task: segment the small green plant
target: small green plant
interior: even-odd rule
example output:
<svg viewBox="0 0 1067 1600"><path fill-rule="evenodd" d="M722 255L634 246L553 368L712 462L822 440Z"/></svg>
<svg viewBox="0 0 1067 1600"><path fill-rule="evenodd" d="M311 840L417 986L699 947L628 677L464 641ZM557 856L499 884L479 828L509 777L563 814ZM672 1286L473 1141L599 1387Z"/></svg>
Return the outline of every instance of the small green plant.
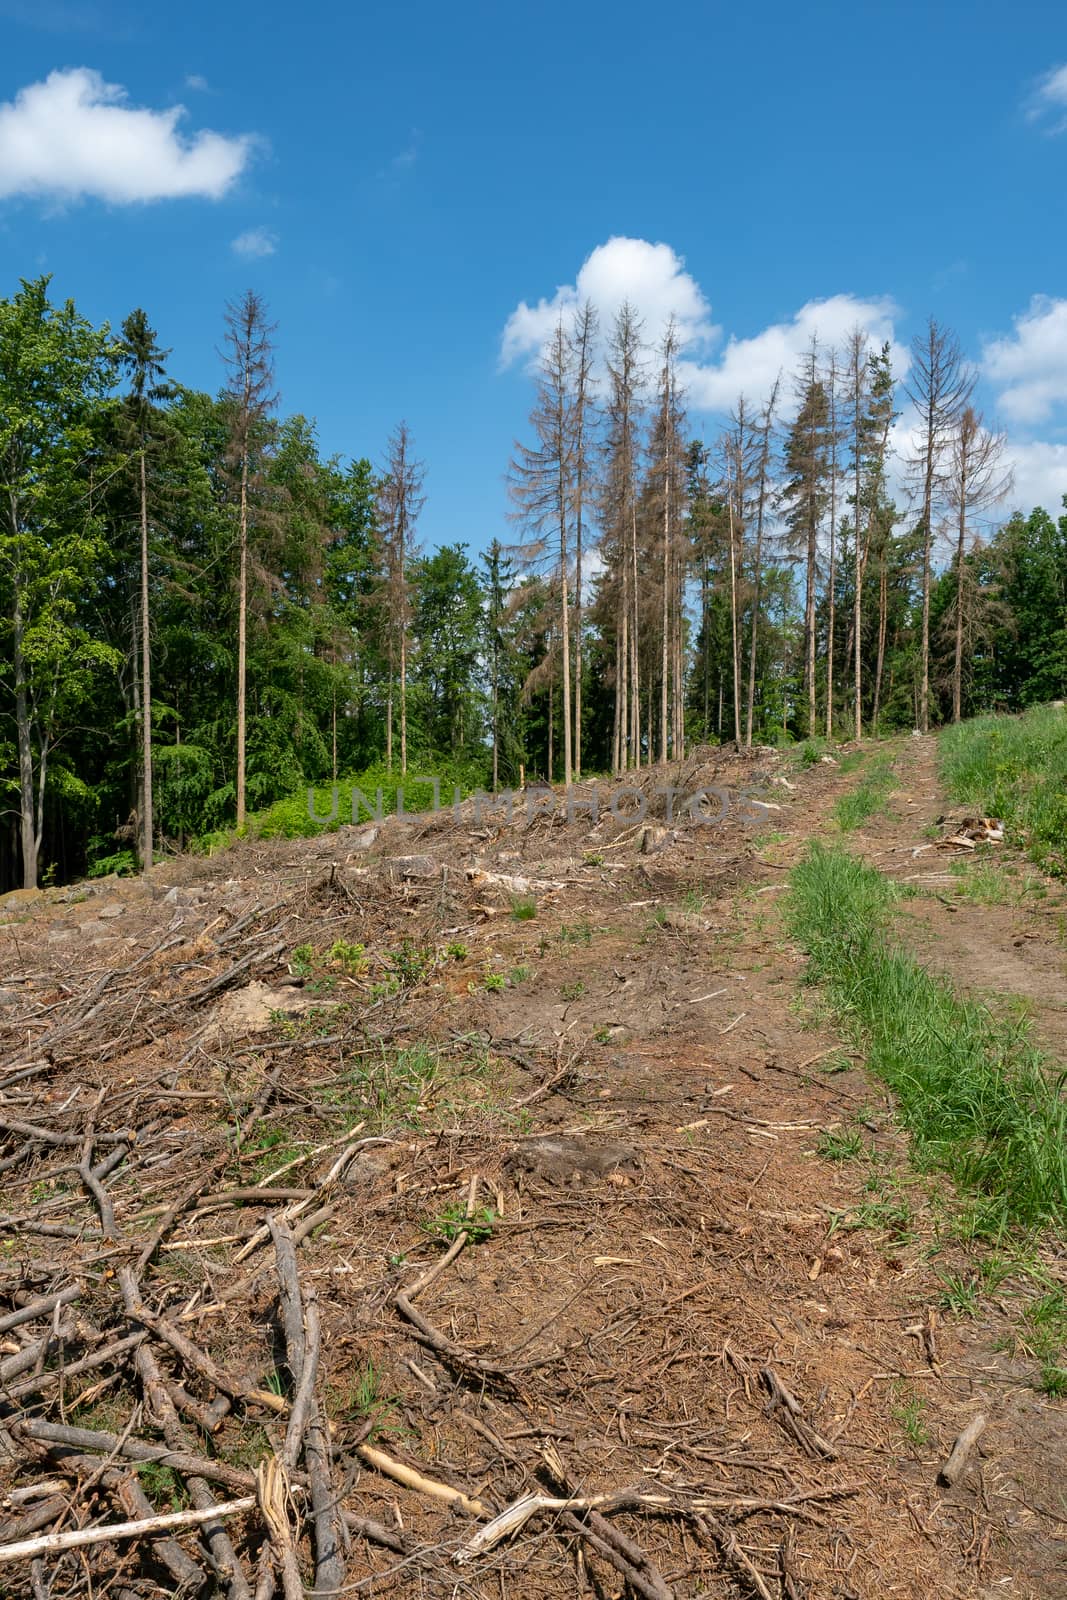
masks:
<svg viewBox="0 0 1067 1600"><path fill-rule="evenodd" d="M336 940L327 952L327 959L330 964L340 967L346 976L359 978L366 970L368 965L365 947L360 943L351 943L344 940Z"/></svg>
<svg viewBox="0 0 1067 1600"><path fill-rule="evenodd" d="M448 1207L424 1224L424 1230L432 1237L450 1246L461 1233L466 1233L469 1245L481 1244L492 1237L496 1218L494 1211L488 1207L480 1207L468 1216L464 1205L457 1203Z"/></svg>
<svg viewBox="0 0 1067 1600"><path fill-rule="evenodd" d="M560 994L563 1001L571 1002L580 999L585 993L585 983L581 980L577 980L560 985Z"/></svg>
<svg viewBox="0 0 1067 1600"><path fill-rule="evenodd" d="M930 1434L924 1419L924 1400L912 1391L901 1390L897 1401L892 1408L892 1415L900 1426L909 1443L916 1449L923 1449L930 1441Z"/></svg>
<svg viewBox="0 0 1067 1600"><path fill-rule="evenodd" d="M518 922L529 921L535 919L537 915L537 901L531 897L517 897L512 900L511 911L512 919Z"/></svg>
<svg viewBox="0 0 1067 1600"><path fill-rule="evenodd" d="M828 1128L821 1133L817 1146L818 1154L825 1159L835 1161L843 1161L856 1159L863 1155L865 1148L862 1135L857 1129L846 1132Z"/></svg>
<svg viewBox="0 0 1067 1600"><path fill-rule="evenodd" d="M519 964L513 968L509 974L509 981L512 985L516 985L526 982L532 975L532 968L527 964Z"/></svg>
<svg viewBox="0 0 1067 1600"><path fill-rule="evenodd" d="M294 948L290 960L290 967L295 977L306 978L312 973L315 952L311 943L303 943Z"/></svg>
<svg viewBox="0 0 1067 1600"><path fill-rule="evenodd" d="M1064 1359L1064 1348L1067 1344L1067 1297L1061 1288L1056 1288L1035 1300L1026 1308L1025 1319L1027 1324L1026 1343L1041 1364L1039 1388L1052 1398L1067 1398L1067 1363Z"/></svg>
<svg viewBox="0 0 1067 1600"><path fill-rule="evenodd" d="M467 959L469 955L469 948L465 943L458 941L452 941L446 947L446 956L451 960L457 963L461 963Z"/></svg>
<svg viewBox="0 0 1067 1600"><path fill-rule="evenodd" d="M596 1043L605 1044L611 1042L613 1031L611 1027L607 1025L602 1025L595 1030L593 1036Z"/></svg>
<svg viewBox="0 0 1067 1600"><path fill-rule="evenodd" d="M940 1306L958 1316L970 1318L976 1316L979 1308L979 1283L974 1277L966 1277L956 1274L947 1274L942 1279L943 1288L940 1297Z"/></svg>
<svg viewBox="0 0 1067 1600"><path fill-rule="evenodd" d="M308 994L327 995L332 993L336 990L338 979L334 974L324 973L308 981L306 987Z"/></svg>
<svg viewBox="0 0 1067 1600"><path fill-rule="evenodd" d="M505 974L493 971L485 971L483 978L483 988L489 992L501 992L506 988L507 982Z"/></svg>
<svg viewBox="0 0 1067 1600"><path fill-rule="evenodd" d="M603 853L597 852L587 852L583 858L583 864L593 867L599 867L604 865L605 859Z"/></svg>
<svg viewBox="0 0 1067 1600"><path fill-rule="evenodd" d="M391 953L388 962L389 969L404 987L411 987L423 979L434 967L436 960L435 952L431 949L419 946L412 939L404 939L399 949Z"/></svg>
<svg viewBox="0 0 1067 1600"><path fill-rule="evenodd" d="M563 924L560 929L559 942L563 945L588 945L592 943L593 930L590 924L583 922L573 925Z"/></svg>
<svg viewBox="0 0 1067 1600"><path fill-rule="evenodd" d="M835 1232L836 1222L848 1231L867 1229L888 1232L901 1244L911 1238L912 1209L907 1200L899 1197L889 1198L883 1197L860 1205L837 1217L829 1230Z"/></svg>
<svg viewBox="0 0 1067 1600"><path fill-rule="evenodd" d="M173 1511L185 1510L190 1503L184 1484L171 1467L152 1461L132 1463L137 1472L144 1493L157 1509L163 1504Z"/></svg>

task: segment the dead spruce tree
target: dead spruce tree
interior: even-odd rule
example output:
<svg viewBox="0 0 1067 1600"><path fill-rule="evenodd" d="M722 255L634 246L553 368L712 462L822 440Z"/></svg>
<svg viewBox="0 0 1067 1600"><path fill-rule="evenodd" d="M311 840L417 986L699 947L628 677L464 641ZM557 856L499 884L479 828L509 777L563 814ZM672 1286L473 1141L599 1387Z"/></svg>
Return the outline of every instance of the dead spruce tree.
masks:
<svg viewBox="0 0 1067 1600"><path fill-rule="evenodd" d="M529 418L536 442L532 445L516 444L509 473L509 491L513 506L513 516L527 535L519 547L520 560L527 569L549 576L548 590L558 597L564 764L564 783L570 786L573 774L573 727L572 722L569 571L571 563L575 464L575 417L571 391L572 351L562 316L541 355L535 402ZM552 721L553 685L550 681L550 729Z"/></svg>
<svg viewBox="0 0 1067 1600"><path fill-rule="evenodd" d="M574 677L573 710L574 725L573 748L574 777L580 779L582 764L583 591L583 562L586 552L587 509L593 497L593 452L596 424L594 361L599 316L588 300L576 312L568 337L573 393L573 491L575 580L573 629L574 633L573 669Z"/></svg>
<svg viewBox="0 0 1067 1600"><path fill-rule="evenodd" d="M819 371L817 342L813 339L795 383L799 410L787 438L784 461L786 478L782 493L788 541L805 566L804 644L803 677L808 709L808 737L815 737L817 718L816 651L816 603L818 544L827 501L827 445L828 401L825 385Z"/></svg>
<svg viewBox="0 0 1067 1600"><path fill-rule="evenodd" d="M246 735L248 602L252 535L264 520L260 514L264 483L263 468L268 439L270 412L275 404L272 336L276 326L268 322L264 301L251 289L239 301L226 307L224 358L229 380L225 393L229 414L228 473L236 506L238 538L238 616L236 806L238 830L244 826L246 813Z"/></svg>
<svg viewBox="0 0 1067 1600"><path fill-rule="evenodd" d="M381 578L388 665L386 736L388 768L393 769L394 688L398 686L400 737L400 775L407 773L407 687L409 636L411 617L410 563L417 554L415 535L417 522L424 505L425 467L414 455L410 432L405 421L401 421L390 437L385 464L379 480L376 498L376 516L383 568Z"/></svg>
<svg viewBox="0 0 1067 1600"><path fill-rule="evenodd" d="M684 759L684 731L682 723L682 619L686 562L684 550L685 463L684 450L684 414L681 408L677 372L679 345L673 318L669 319L660 348L659 404L653 422L650 450L649 486L656 498L660 533L659 565L660 571L660 760L665 764L672 752L675 760Z"/></svg>
<svg viewBox="0 0 1067 1600"><path fill-rule="evenodd" d="M752 748L758 636L762 593L765 529L767 513L770 507L771 482L770 477L774 431L774 421L780 385L780 377L776 377L760 417L758 428L758 451L755 490L755 539L753 555L753 589L750 625L749 662L745 728L745 748Z"/></svg>
<svg viewBox="0 0 1067 1600"><path fill-rule="evenodd" d="M914 339L907 393L917 413L916 438L909 464L919 503L919 529L922 542L922 606L918 718L919 728L925 734L929 728L930 661L930 604L935 515L942 503L945 480L945 456L974 388L977 374L965 364L957 337L931 317L923 334Z"/></svg>
<svg viewBox="0 0 1067 1600"><path fill-rule="evenodd" d="M854 707L853 730L856 740L862 739L862 596L867 553L861 531L864 471L868 432L869 358L866 332L857 326L848 336L845 355L846 367L845 377L849 451L852 482L853 564L853 611L851 627Z"/></svg>
<svg viewBox="0 0 1067 1600"><path fill-rule="evenodd" d="M954 646L952 676L952 720L958 723L962 716L963 664L967 591L967 566L968 540L973 534L973 519L1003 500L1010 491L1013 480L1011 470L1004 465L1005 434L990 432L985 426L981 414L968 404L964 409L949 443L946 479L946 501L956 523L956 589L954 603Z"/></svg>
<svg viewBox="0 0 1067 1600"><path fill-rule="evenodd" d="M606 359L608 382L600 503L602 553L614 602L615 687L613 735L613 770L641 767L640 642L638 567L638 486L641 458L641 423L644 376L641 325L631 305L624 303L615 319L608 340Z"/></svg>

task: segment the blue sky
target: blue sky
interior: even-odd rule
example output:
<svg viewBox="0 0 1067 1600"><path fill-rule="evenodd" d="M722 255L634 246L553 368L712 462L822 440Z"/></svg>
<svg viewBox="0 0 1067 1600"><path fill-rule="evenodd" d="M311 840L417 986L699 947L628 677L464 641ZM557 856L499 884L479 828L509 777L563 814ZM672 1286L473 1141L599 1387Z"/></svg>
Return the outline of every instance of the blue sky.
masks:
<svg viewBox="0 0 1067 1600"><path fill-rule="evenodd" d="M513 440L523 434L531 393L525 369L543 331L578 292L592 290L608 307L629 293L653 337L668 310L682 317L692 428L712 434L740 388L754 398L815 329L831 343L859 321L905 350L929 313L954 327L982 372L981 401L1008 431L1020 503L1057 503L1067 487L1067 230L1063 208L1067 129L1067 16L1054 4L912 3L639 6L629 3L303 5L222 3L150 8L120 0L0 0L0 296L41 270L97 321L145 306L182 382L216 389L223 303L252 285L263 293L277 322L277 373L284 409L316 416L324 450L380 458L391 426L406 417L428 469L423 541L463 540L476 549L507 531L504 477Z"/></svg>

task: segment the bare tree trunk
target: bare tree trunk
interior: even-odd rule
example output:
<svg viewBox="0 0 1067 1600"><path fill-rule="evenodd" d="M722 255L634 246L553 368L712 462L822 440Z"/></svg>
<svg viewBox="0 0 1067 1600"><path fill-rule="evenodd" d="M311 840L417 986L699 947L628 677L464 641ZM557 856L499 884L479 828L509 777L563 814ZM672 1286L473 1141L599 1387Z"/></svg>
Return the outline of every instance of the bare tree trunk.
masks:
<svg viewBox="0 0 1067 1600"><path fill-rule="evenodd" d="M141 449L140 456L141 571L142 727L143 795L142 818L143 841L142 846L142 867L146 872L153 864L154 827L152 752L150 623L149 600L149 554L145 450Z"/></svg>
<svg viewBox="0 0 1067 1600"><path fill-rule="evenodd" d="M707 743L709 739L710 680L709 623L709 581L707 554L702 551L700 576L701 594L700 602L702 653L702 742Z"/></svg>
<svg viewBox="0 0 1067 1600"><path fill-rule="evenodd" d="M676 588L676 603L674 615L674 658L673 669L674 691L674 717L673 740L675 761L684 761L686 752L682 604L683 574L679 570Z"/></svg>
<svg viewBox="0 0 1067 1600"><path fill-rule="evenodd" d="M728 484L727 492L729 550L731 629L732 696L733 702L735 744L740 750L741 742L741 709L738 653L739 649L739 629L736 560L736 538L734 508L734 487ZM734 463L738 473L744 469L740 458L741 452L738 444L738 460Z"/></svg>
<svg viewBox="0 0 1067 1600"><path fill-rule="evenodd" d="M837 418L837 377L836 354L832 349L829 361L827 393L828 409L830 480L829 563L828 582L828 620L825 729L828 740L832 735L833 721L834 665L836 613L836 540L837 518L837 451L838 441Z"/></svg>
<svg viewBox="0 0 1067 1600"><path fill-rule="evenodd" d="M930 617L934 499L941 482L940 466L948 436L968 404L977 376L964 365L957 338L930 318L925 335L913 342L913 362L908 391L919 413L922 429L922 446L912 465L917 467L921 488L921 524L923 539L921 647L918 699L918 725L924 734L929 728Z"/></svg>
<svg viewBox="0 0 1067 1600"><path fill-rule="evenodd" d="M817 533L815 521L811 517L808 528L806 567L805 631L805 669L808 699L808 737L815 737L817 722L815 608Z"/></svg>
<svg viewBox="0 0 1067 1600"><path fill-rule="evenodd" d="M631 605L630 646L631 750L632 754L631 765L636 769L640 769L642 762L641 740L642 736L640 656L640 593L638 579L638 554L636 493L631 502L630 530L631 534L631 572L630 595ZM648 758L652 760L651 747Z"/></svg>
<svg viewBox="0 0 1067 1600"><path fill-rule="evenodd" d="M332 776L332 781L336 783L338 775L337 709L337 701L336 682L332 684L331 707L331 738L332 760L331 764ZM334 656L334 665L336 669L336 650Z"/></svg>
<svg viewBox="0 0 1067 1600"><path fill-rule="evenodd" d="M762 589L762 570L764 527L770 453L771 432L779 385L776 378L763 415L757 502L757 511L752 612L750 635L750 653L746 716L745 744L748 749L752 747L758 635Z"/></svg>
<svg viewBox="0 0 1067 1600"><path fill-rule="evenodd" d="M628 568L624 553L620 591L620 611L616 639L616 666L615 771L622 772L628 763L629 697L628 677L629 673L629 597Z"/></svg>
<svg viewBox="0 0 1067 1600"><path fill-rule="evenodd" d="M952 680L953 722L960 723L962 715L962 674L963 654L964 562L967 516L967 487L966 464L964 464L961 475L958 514L956 607L953 674Z"/></svg>
<svg viewBox="0 0 1067 1600"><path fill-rule="evenodd" d="M878 736L882 679L883 675L887 624L887 561L885 549L882 550L879 566L879 613L877 657L872 722L873 735Z"/></svg>
<svg viewBox="0 0 1067 1600"><path fill-rule="evenodd" d="M550 679L548 693L548 718L547 741L547 780L550 784L553 780L554 756L554 686Z"/></svg>
<svg viewBox="0 0 1067 1600"><path fill-rule="evenodd" d="M246 707L248 542L248 470L247 451L242 454L239 517L239 540L238 669L237 702L237 753L236 796L237 830L244 828L246 812Z"/></svg>
<svg viewBox="0 0 1067 1600"><path fill-rule="evenodd" d="M569 614L567 529L565 517L561 515L559 531L560 546L561 619L563 732L564 760L564 785L570 787L572 780L572 739L570 661L570 618ZM561 506L565 504L565 489L561 463Z"/></svg>
<svg viewBox="0 0 1067 1600"><path fill-rule="evenodd" d="M661 627L662 631L660 715L660 761L666 765L668 758L669 617L670 571L669 489L670 449L668 441L667 446L664 494L662 586Z"/></svg>
<svg viewBox="0 0 1067 1600"><path fill-rule="evenodd" d="M577 314L572 339L575 368L574 425L575 592L574 605L574 628L575 632L573 713L574 717L573 763L575 778L580 777L582 765L582 694L583 648L582 623L584 518L586 483L586 441L594 341L597 329L596 311L587 303Z"/></svg>
<svg viewBox="0 0 1067 1600"><path fill-rule="evenodd" d="M24 645L25 627L22 608L20 575L16 573L14 580L13 631L13 647L20 800L20 834L24 889L37 888L38 864L38 846L34 825L34 796L32 742L28 697L28 685ZM11 527L19 526L13 513Z"/></svg>
<svg viewBox="0 0 1067 1600"><path fill-rule="evenodd" d="M386 766L392 774L392 694L394 694L394 659L392 659L392 643L390 643L389 654L389 687L386 691Z"/></svg>
<svg viewBox="0 0 1067 1600"><path fill-rule="evenodd" d="M406 707L407 651L406 624L401 627L399 643L400 647L400 738L401 760L401 776L405 776L407 771L407 730Z"/></svg>

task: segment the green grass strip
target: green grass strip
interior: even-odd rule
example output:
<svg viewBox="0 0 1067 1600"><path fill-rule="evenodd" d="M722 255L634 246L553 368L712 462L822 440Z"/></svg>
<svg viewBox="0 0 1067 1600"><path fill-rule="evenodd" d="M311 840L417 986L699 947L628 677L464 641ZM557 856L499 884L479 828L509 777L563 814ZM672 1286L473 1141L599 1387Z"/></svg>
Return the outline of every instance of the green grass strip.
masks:
<svg viewBox="0 0 1067 1600"><path fill-rule="evenodd" d="M1067 712L1061 707L1036 707L1021 716L985 716L945 729L939 737L939 761L943 785L953 799L980 814L1002 818L1017 841L1026 845L1031 857L1047 870L1067 878Z"/></svg>
<svg viewBox="0 0 1067 1600"><path fill-rule="evenodd" d="M834 809L834 814L842 831L851 831L873 816L886 808L893 786L892 759L887 755L880 755L870 764L861 781L855 788L841 797Z"/></svg>
<svg viewBox="0 0 1067 1600"><path fill-rule="evenodd" d="M979 1199L984 1232L995 1233L1013 1225L1063 1227L1067 1217L1067 1104L1063 1074L1056 1082L1046 1058L1030 1041L1025 1022L997 1020L981 1003L958 996L949 983L918 964L893 938L890 922L895 890L887 880L842 849L815 844L793 872L787 914L793 934L809 956L808 979L822 985L832 1005L864 1049L868 1067L894 1091L918 1166L946 1171L963 1189Z"/></svg>

